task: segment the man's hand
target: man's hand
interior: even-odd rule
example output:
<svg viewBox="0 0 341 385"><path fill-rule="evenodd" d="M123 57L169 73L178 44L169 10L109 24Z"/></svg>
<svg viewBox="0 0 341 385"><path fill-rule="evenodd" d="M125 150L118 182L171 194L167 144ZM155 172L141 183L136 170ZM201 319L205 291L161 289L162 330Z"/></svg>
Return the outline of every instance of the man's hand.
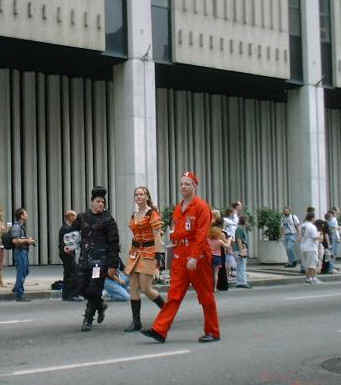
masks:
<svg viewBox="0 0 341 385"><path fill-rule="evenodd" d="M117 275L116 268L108 268L108 272L107 273L108 277L114 280L116 277L117 279Z"/></svg>
<svg viewBox="0 0 341 385"><path fill-rule="evenodd" d="M27 239L27 244L30 245L34 245L36 241L32 238L31 237Z"/></svg>
<svg viewBox="0 0 341 385"><path fill-rule="evenodd" d="M193 271L196 269L197 265L197 260L194 258L189 258L186 266L188 270Z"/></svg>

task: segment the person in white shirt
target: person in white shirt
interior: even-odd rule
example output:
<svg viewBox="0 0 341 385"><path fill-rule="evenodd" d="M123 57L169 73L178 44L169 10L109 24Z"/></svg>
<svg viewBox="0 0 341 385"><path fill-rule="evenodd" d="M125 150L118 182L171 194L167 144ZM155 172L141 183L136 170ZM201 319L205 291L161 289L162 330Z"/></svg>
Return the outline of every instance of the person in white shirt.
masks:
<svg viewBox="0 0 341 385"><path fill-rule="evenodd" d="M285 266L289 268L294 268L297 264L297 260L295 252L295 246L297 239L300 235L300 222L296 215L292 214L291 207L287 207L283 209L283 214L281 218L281 233L284 241L284 245L287 253L288 259L288 264Z"/></svg>
<svg viewBox="0 0 341 385"><path fill-rule="evenodd" d="M242 209L242 202L238 201L231 204L231 209L226 210L226 216L224 219L223 224L223 228L229 238L230 236L234 242L235 237L235 233L239 223L239 219L240 213Z"/></svg>
<svg viewBox="0 0 341 385"><path fill-rule="evenodd" d="M305 277L305 282L309 284L320 283L320 281L316 277L316 270L319 261L318 257L318 253L319 241L321 240L321 236L313 222L314 222L315 218L314 214L311 213L306 216L305 221L301 228L301 241L302 263L305 269L306 279Z"/></svg>

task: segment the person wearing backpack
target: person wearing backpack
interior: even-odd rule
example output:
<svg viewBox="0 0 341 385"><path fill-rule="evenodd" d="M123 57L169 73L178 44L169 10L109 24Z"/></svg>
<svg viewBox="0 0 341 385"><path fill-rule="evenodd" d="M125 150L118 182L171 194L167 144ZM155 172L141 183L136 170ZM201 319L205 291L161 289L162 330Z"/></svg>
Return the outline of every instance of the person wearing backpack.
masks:
<svg viewBox="0 0 341 385"><path fill-rule="evenodd" d="M13 248L13 256L16 268L16 282L13 291L15 293L17 302L29 302L31 301L24 296L24 284L25 280L29 273L29 261L28 257L29 253L29 246L34 246L37 242L32 238L27 236L25 227L28 217L27 211L23 208L16 209L15 216L16 222L12 225L11 233Z"/></svg>

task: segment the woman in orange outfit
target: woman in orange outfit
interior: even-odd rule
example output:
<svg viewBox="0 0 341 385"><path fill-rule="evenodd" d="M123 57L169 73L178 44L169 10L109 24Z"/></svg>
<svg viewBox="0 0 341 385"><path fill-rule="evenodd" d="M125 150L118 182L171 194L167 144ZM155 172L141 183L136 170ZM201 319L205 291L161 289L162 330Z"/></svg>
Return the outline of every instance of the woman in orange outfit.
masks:
<svg viewBox="0 0 341 385"><path fill-rule="evenodd" d="M159 266L160 254L162 246L161 237L161 232L162 222L157 209L152 202L149 190L145 187L141 186L136 188L134 192L134 199L138 210L132 214L129 226L133 234L132 246L129 253L129 258L125 272L130 276L130 288L132 316L133 320L129 327L125 329L125 332L132 332L140 330L142 327L140 315L141 309L141 303L140 292L142 292L162 309L164 301L158 292L152 288L153 277Z"/></svg>

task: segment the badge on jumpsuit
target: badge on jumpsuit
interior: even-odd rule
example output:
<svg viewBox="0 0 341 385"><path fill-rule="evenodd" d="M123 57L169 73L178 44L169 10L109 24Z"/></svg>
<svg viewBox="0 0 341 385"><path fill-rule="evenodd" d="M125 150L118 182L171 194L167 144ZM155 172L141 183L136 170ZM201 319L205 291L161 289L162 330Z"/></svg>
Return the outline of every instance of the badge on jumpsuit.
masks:
<svg viewBox="0 0 341 385"><path fill-rule="evenodd" d="M92 274L92 278L94 279L96 279L100 278L100 266L99 268L97 264L94 268L93 266Z"/></svg>

